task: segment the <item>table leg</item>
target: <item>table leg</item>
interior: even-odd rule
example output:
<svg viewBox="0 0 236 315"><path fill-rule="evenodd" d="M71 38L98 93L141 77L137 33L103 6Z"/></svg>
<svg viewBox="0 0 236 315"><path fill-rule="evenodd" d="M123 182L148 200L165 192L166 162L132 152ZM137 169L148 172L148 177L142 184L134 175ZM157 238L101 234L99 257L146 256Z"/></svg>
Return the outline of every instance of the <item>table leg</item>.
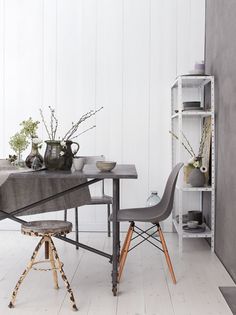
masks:
<svg viewBox="0 0 236 315"><path fill-rule="evenodd" d="M113 222L112 220L113 228L112 232L113 236L113 249L112 270L112 287L113 295L116 296L117 292L117 287L118 269L119 249L119 224L117 221L117 215L120 208L120 194L119 190L120 186L119 179L113 179L113 206L112 204L113 210L112 209L113 216L112 214Z"/></svg>

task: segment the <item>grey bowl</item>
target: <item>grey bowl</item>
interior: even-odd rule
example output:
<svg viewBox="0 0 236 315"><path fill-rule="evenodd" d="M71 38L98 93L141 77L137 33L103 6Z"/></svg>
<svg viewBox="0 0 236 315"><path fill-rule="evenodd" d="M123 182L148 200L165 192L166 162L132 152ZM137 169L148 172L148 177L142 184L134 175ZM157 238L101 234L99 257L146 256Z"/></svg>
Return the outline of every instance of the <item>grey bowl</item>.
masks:
<svg viewBox="0 0 236 315"><path fill-rule="evenodd" d="M111 171L116 165L116 162L112 161L97 161L96 164L96 166L100 171L105 172Z"/></svg>
<svg viewBox="0 0 236 315"><path fill-rule="evenodd" d="M196 108L200 108L201 103L199 102L201 101L189 101L187 102L183 102L183 108L186 109Z"/></svg>

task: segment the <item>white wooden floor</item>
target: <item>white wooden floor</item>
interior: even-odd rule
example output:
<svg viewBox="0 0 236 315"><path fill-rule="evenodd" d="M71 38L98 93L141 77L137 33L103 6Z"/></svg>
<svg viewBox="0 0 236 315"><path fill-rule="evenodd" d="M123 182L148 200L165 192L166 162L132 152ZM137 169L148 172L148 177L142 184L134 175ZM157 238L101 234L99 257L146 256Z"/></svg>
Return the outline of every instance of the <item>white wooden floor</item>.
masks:
<svg viewBox="0 0 236 315"><path fill-rule="evenodd" d="M226 315L231 313L217 286L234 286L233 282L215 255L211 253L208 246L204 240L185 240L183 257L179 257L177 243L177 238L175 234L169 233L165 235L177 278L177 285L172 285L163 254L147 243L138 247L129 254L122 278L119 287L119 293L117 297L113 297L111 290L111 266L107 259L83 250L76 251L72 245L64 243L59 240L55 240L56 245L60 256L65 265L64 269L71 283L79 309L78 315L211 315ZM1 231L0 236L0 315L61 314L76 314L71 310L68 296L62 282L59 290L54 290L51 272L39 272L31 271L19 291L15 309L8 309L7 305L13 288L18 278L26 265L37 242L36 238L21 235L20 232L9 232ZM111 252L111 241L104 233L81 233L80 240L105 251ZM71 237L75 236L71 232Z"/></svg>

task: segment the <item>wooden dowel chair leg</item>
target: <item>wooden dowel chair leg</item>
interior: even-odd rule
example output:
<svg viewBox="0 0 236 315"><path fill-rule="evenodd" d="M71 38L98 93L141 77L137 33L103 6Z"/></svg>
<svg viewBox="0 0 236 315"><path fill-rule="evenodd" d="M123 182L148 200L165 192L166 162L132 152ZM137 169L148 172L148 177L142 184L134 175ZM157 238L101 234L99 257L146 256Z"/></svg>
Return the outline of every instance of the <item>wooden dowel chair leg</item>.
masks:
<svg viewBox="0 0 236 315"><path fill-rule="evenodd" d="M70 302L71 300L73 310L76 311L78 310L76 305L73 293L68 280L63 269L63 265L59 258L56 248L51 238L50 239L50 245L52 249L53 254L58 264L58 268L61 274L61 276L65 284L65 285L70 297Z"/></svg>
<svg viewBox="0 0 236 315"><path fill-rule="evenodd" d="M19 288L25 278L32 267L35 261L37 255L41 247L45 241L45 239L43 236L37 245L31 257L31 259L26 268L23 272L18 281L13 291L12 295L11 300L8 306L9 308L13 308Z"/></svg>
<svg viewBox="0 0 236 315"><path fill-rule="evenodd" d="M172 278L173 283L176 284L176 279L173 268L170 257L168 251L166 243L164 237L163 233L160 226L157 226L158 234L159 232L160 239L165 256L168 267Z"/></svg>
<svg viewBox="0 0 236 315"><path fill-rule="evenodd" d="M118 274L118 282L120 281L123 270L127 256L129 248L133 233L134 229L134 225L133 222L131 223L126 236L121 252L119 265Z"/></svg>
<svg viewBox="0 0 236 315"><path fill-rule="evenodd" d="M120 253L119 262L120 264L120 260L121 261L124 254L124 251L127 245L127 241L128 241L130 230L130 226L126 234L125 239L123 243L123 245Z"/></svg>

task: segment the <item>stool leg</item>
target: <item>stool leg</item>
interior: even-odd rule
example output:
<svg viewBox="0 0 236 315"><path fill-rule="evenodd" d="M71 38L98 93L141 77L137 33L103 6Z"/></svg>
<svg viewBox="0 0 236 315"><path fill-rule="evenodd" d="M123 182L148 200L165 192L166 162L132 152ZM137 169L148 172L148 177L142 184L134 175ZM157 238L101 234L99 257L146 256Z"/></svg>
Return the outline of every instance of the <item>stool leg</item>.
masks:
<svg viewBox="0 0 236 315"><path fill-rule="evenodd" d="M58 283L58 279L56 267L55 261L53 253L51 244L49 238L50 237L47 237L47 241L49 245L49 256L50 262L52 269L54 284L54 288L57 289L59 288Z"/></svg>
<svg viewBox="0 0 236 315"><path fill-rule="evenodd" d="M32 267L36 258L37 255L41 247L45 241L45 239L43 236L37 245L31 257L31 259L26 268L20 277L13 291L11 298L11 300L8 306L9 308L13 308L14 306L15 301L16 297L17 294L20 286L28 273Z"/></svg>
<svg viewBox="0 0 236 315"><path fill-rule="evenodd" d="M46 239L45 237L45 259L49 259L49 244L47 240Z"/></svg>
<svg viewBox="0 0 236 315"><path fill-rule="evenodd" d="M55 246L52 240L52 238L50 238L49 242L50 242L53 253L56 260L58 264L58 267L67 290L70 296L70 302L71 300L73 310L77 311L78 310L76 305L73 293L69 283L63 269L62 264L60 260Z"/></svg>
<svg viewBox="0 0 236 315"><path fill-rule="evenodd" d="M64 212L64 221L67 221L67 209L65 209Z"/></svg>

